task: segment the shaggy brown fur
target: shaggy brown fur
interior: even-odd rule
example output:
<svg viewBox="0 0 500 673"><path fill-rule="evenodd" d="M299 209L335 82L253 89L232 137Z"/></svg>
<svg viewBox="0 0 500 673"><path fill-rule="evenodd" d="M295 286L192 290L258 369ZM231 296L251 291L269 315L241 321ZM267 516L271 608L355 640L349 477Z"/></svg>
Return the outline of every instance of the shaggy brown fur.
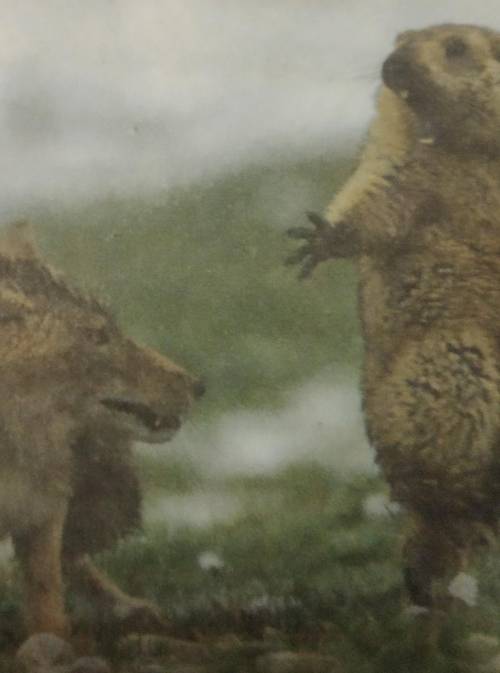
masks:
<svg viewBox="0 0 500 673"><path fill-rule="evenodd" d="M0 242L0 536L11 536L25 575L27 625L30 632L68 633L63 596L63 567L78 584L90 588L93 595L123 617L134 611L148 613L153 621L160 619L152 606L124 594L93 567L85 555L108 547L140 524L140 491L131 456L132 441L165 442L174 434L201 388L200 383L158 353L138 345L123 335L108 312L98 302L72 289L40 259L22 224L12 226Z"/></svg>
<svg viewBox="0 0 500 673"><path fill-rule="evenodd" d="M363 396L367 429L379 463L391 487L393 497L407 508L415 521L405 547L407 584L414 602L429 606L463 564L469 549L495 529L500 507L500 34L487 29L462 25L444 25L402 34L383 67L378 112L358 169L328 210L326 218L310 214L314 227L291 230L291 236L307 241L291 261L303 263L303 275L308 275L318 262L328 258L354 257L360 271L360 307L365 347Z"/></svg>

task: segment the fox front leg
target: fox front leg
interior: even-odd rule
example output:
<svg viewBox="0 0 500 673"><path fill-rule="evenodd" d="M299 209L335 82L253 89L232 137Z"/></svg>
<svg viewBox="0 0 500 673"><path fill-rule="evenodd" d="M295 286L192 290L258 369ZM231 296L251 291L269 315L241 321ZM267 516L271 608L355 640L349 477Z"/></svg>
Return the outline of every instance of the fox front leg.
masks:
<svg viewBox="0 0 500 673"><path fill-rule="evenodd" d="M64 565L68 581L73 590L91 600L99 616L104 618L104 622L120 633L167 633L170 627L168 620L164 617L157 606L149 601L130 596L123 591L103 572L96 567L87 555L64 558Z"/></svg>
<svg viewBox="0 0 500 673"><path fill-rule="evenodd" d="M300 278L304 279L310 276L318 264L331 258L349 258L357 255L360 251L359 235L350 223L342 221L333 225L325 217L313 212L308 212L307 216L313 227L296 227L288 229L287 234L290 238L302 241L303 245L285 260L287 265L301 265Z"/></svg>
<svg viewBox="0 0 500 673"><path fill-rule="evenodd" d="M61 562L63 526L66 514L66 503L61 503L58 509L49 520L35 528L13 536L15 551L21 566L24 580L24 605L26 626L29 633L51 633L62 637L69 636L69 628L64 606L64 591Z"/></svg>

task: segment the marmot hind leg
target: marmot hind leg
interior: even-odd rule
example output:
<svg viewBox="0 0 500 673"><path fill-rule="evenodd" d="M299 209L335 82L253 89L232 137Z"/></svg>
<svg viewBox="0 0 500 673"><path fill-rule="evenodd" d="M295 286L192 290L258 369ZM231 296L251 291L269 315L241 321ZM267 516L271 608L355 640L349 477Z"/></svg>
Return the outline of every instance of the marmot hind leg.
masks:
<svg viewBox="0 0 500 673"><path fill-rule="evenodd" d="M500 389L494 347L479 331L450 334L436 331L417 341L407 341L393 358L390 369L378 376L365 391L365 405L369 436L376 450L378 461L390 485L394 499L407 508L415 525L407 539L403 555L404 572L410 601L428 610L428 615L419 617L419 638L433 648L439 639L443 617L454 603L447 587L462 568L462 563L477 536L478 526L487 524L498 510L498 484L498 472L495 468L495 451L500 403Z"/></svg>

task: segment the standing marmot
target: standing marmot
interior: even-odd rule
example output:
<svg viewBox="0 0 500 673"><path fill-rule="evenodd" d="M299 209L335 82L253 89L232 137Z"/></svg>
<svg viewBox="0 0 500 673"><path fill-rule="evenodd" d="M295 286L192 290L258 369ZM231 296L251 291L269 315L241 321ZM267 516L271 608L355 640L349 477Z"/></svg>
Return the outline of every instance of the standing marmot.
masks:
<svg viewBox="0 0 500 673"><path fill-rule="evenodd" d="M326 219L310 214L314 227L289 230L292 237L306 240L290 261L303 264L302 275L308 275L319 261L337 257L356 257L360 274L360 307L365 346L363 393L367 431L395 499L407 507L415 522L405 546L406 580L413 602L429 607L463 564L469 546L495 529L500 512L500 34L484 28L461 25L444 25L402 34L383 66L378 111L359 167L327 211Z"/></svg>

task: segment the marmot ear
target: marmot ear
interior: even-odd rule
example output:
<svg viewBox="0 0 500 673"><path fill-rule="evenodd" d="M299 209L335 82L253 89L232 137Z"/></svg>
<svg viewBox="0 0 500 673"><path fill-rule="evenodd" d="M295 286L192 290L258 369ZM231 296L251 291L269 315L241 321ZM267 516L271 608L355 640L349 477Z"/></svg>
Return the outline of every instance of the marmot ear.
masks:
<svg viewBox="0 0 500 673"><path fill-rule="evenodd" d="M409 39L417 33L419 31L410 29L399 33L396 37L395 43L397 47L398 46Z"/></svg>
<svg viewBox="0 0 500 673"><path fill-rule="evenodd" d="M31 225L27 220L19 220L8 225L0 234L0 254L16 259L29 259L38 257L38 253Z"/></svg>

